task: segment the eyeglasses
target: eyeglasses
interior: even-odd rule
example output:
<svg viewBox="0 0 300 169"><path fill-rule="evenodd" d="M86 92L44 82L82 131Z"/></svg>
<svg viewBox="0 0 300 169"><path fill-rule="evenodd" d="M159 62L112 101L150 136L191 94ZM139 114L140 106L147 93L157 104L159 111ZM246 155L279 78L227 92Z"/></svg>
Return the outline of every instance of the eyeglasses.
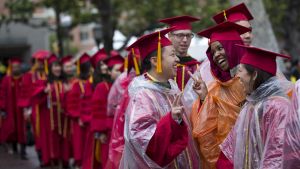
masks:
<svg viewBox="0 0 300 169"><path fill-rule="evenodd" d="M176 33L178 34L173 33L171 34L177 38L177 39L181 40L185 37L189 40L193 38L195 35L192 33L185 34L183 33Z"/></svg>

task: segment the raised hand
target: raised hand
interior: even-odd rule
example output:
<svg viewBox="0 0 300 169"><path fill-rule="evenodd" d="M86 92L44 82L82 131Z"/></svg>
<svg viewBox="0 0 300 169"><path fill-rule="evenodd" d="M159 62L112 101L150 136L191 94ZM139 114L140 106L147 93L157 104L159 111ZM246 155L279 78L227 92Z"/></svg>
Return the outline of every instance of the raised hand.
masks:
<svg viewBox="0 0 300 169"><path fill-rule="evenodd" d="M189 70L188 72L190 76L193 80L194 81L193 86L193 90L197 93L201 100L202 101L204 100L207 95L208 91L207 87L205 83L202 79L200 75L198 76L193 75Z"/></svg>
<svg viewBox="0 0 300 169"><path fill-rule="evenodd" d="M182 94L181 92L180 94L176 95L174 100L171 106L172 119L173 118L175 120L180 120L182 119L183 107L181 104L181 100Z"/></svg>

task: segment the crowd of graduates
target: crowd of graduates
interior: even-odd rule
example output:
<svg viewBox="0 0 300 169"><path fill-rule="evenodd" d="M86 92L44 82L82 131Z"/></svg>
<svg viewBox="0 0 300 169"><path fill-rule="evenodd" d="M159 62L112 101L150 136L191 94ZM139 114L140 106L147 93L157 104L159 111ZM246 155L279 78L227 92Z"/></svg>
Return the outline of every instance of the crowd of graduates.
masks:
<svg viewBox="0 0 300 169"><path fill-rule="evenodd" d="M216 25L198 32L198 36L209 38L209 46L206 52L207 58L201 63L187 54L191 39L195 36L190 23L200 21L194 16L179 16L159 20L169 27L142 36L127 48L128 54L125 58L115 51L106 52L103 48L92 56L84 53L76 60L70 56L59 57L42 49L32 55L32 70L22 74L20 68L21 60L17 58L10 58L7 74L1 81L0 104L0 141L16 154L20 147L21 158L26 160L26 144L33 142L38 155L41 167L56 166L63 168L102 169L148 169L152 168L183 169L276 168L300 168L300 118L299 113L300 82L294 83L286 79L282 72L277 68L276 57L291 58L288 56L252 46L252 27L250 21L254 19L244 3L242 3L220 12L213 17Z"/></svg>

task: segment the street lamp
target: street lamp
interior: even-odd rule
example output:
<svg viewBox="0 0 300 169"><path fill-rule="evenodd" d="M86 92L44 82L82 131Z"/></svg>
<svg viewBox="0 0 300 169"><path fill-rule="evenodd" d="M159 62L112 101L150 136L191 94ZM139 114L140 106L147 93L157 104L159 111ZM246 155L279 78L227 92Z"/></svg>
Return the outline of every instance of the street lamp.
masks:
<svg viewBox="0 0 300 169"><path fill-rule="evenodd" d="M103 37L102 29L102 25L98 24L97 23L93 29L94 38L98 49L101 47L99 46Z"/></svg>

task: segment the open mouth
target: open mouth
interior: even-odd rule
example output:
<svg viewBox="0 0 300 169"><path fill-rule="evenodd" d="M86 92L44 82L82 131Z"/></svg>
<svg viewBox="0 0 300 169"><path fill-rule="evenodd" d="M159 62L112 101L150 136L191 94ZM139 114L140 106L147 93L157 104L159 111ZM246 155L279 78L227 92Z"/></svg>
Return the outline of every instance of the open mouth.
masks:
<svg viewBox="0 0 300 169"><path fill-rule="evenodd" d="M225 63L227 61L224 59L219 59L218 62L219 65L221 65Z"/></svg>

